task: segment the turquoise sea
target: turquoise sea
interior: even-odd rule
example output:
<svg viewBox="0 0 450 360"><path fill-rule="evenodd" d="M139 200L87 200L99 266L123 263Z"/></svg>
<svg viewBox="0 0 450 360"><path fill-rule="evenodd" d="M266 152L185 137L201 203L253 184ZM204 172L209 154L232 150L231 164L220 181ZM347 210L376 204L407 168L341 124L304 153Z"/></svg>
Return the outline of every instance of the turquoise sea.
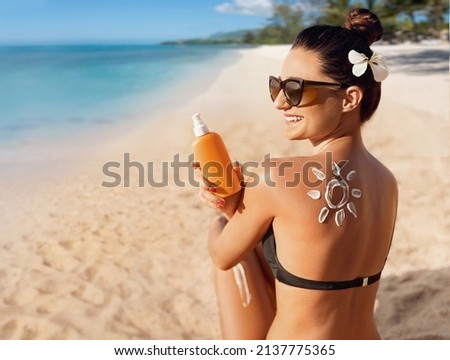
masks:
<svg viewBox="0 0 450 360"><path fill-rule="evenodd" d="M55 136L61 137L79 130L127 121L143 111L157 105L159 96L170 94L170 89L179 86L180 82L200 71L206 71L215 60L233 56L235 47L225 46L142 45L66 45L64 46L0 46L0 144L22 141L28 139ZM179 93L171 100L174 106L181 102Z"/></svg>

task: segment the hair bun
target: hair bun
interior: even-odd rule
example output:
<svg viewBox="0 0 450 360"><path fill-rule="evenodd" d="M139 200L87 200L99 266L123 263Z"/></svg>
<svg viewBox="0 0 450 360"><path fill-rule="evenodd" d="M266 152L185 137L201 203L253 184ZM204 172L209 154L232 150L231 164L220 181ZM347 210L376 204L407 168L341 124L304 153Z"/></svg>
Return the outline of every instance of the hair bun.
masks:
<svg viewBox="0 0 450 360"><path fill-rule="evenodd" d="M368 43L369 46L375 42L381 39L383 33L383 29L380 21L378 17L373 13L369 10L365 9L354 9L348 14L345 22L343 27L352 31L358 32Z"/></svg>

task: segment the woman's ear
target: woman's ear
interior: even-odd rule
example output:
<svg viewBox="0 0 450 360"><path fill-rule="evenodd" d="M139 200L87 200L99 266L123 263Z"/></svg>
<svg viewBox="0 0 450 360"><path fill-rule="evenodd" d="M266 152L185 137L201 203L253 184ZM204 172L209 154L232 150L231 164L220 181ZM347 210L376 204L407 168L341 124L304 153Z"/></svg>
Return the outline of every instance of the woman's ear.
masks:
<svg viewBox="0 0 450 360"><path fill-rule="evenodd" d="M363 92L361 88L357 86L351 86L346 89L346 92L343 101L343 112L348 112L352 111L357 108L360 104L362 100L363 96Z"/></svg>

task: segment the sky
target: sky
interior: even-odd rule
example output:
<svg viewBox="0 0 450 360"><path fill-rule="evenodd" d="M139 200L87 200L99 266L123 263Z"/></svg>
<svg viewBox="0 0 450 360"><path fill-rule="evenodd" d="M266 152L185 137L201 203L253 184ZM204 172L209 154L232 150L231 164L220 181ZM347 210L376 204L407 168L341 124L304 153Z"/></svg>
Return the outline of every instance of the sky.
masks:
<svg viewBox="0 0 450 360"><path fill-rule="evenodd" d="M255 29L265 26L271 13L271 0L265 0L70 0L0 0L0 44L71 43L156 43L160 41L206 37L216 33L245 29Z"/></svg>

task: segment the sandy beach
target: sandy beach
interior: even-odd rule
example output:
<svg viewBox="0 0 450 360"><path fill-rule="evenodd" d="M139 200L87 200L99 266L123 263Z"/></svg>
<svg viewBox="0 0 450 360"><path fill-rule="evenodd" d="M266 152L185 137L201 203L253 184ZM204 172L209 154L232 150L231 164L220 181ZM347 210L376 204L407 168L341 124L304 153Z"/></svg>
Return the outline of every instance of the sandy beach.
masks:
<svg viewBox="0 0 450 360"><path fill-rule="evenodd" d="M289 46L264 46L241 50L237 60L216 72L211 71L193 87L179 88L174 96L185 100L176 105L169 96L156 110L145 114L130 127L107 130L101 138L78 137L49 144L28 143L18 150L23 154L19 163L8 160L9 171L2 174L0 193L1 228L0 241L0 339L220 339L215 295L210 280L210 261L206 248L207 223L214 211L203 207L198 200L188 163L193 137L190 116L199 110L211 129L222 135L233 158L240 161L259 161L267 154L282 156L308 153L310 146L305 142L289 142L283 138L283 119L270 100L267 87L267 76L278 73ZM382 277L375 313L380 332L385 339L450 339L450 160L449 83L448 44L405 45L376 45L373 50L387 57L391 73L383 85L383 95L377 114L364 128L363 134L367 148L392 170L398 180L400 197L397 223L391 252ZM104 170L107 165L118 177L108 176ZM3 154L13 153L11 149L5 148ZM119 184L111 185L120 176Z"/></svg>

